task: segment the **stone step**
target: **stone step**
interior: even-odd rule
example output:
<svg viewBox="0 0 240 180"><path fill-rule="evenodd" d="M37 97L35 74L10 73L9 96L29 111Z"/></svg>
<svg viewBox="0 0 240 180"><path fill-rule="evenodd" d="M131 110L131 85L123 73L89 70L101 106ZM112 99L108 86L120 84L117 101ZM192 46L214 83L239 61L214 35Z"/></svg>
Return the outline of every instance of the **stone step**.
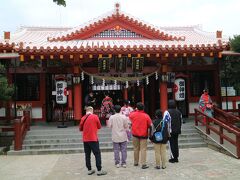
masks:
<svg viewBox="0 0 240 180"><path fill-rule="evenodd" d="M67 139L65 138L72 139L81 138L82 136L82 134L81 133L77 133L75 134L49 134L33 135L27 135L25 138L25 140L44 139ZM196 130L193 132L184 132L180 135L183 137L198 136L199 136L199 135ZM99 133L99 137L111 137L111 133Z"/></svg>
<svg viewBox="0 0 240 180"><path fill-rule="evenodd" d="M82 142L82 138L81 137L77 138L70 138L66 137L68 138L58 139L38 139L24 140L24 145L37 144L53 144L70 143L77 143ZM202 139L197 135L196 136L192 136L188 137L181 136L179 137L179 141L186 140ZM112 138L111 136L105 137L101 137L100 135L99 140L101 142L112 142Z"/></svg>
<svg viewBox="0 0 240 180"><path fill-rule="evenodd" d="M85 149L77 147L79 148L75 148L57 149L50 149L32 150L26 150L16 151L11 150L6 154L11 155L35 155L52 154L62 154L79 153L83 153ZM194 148L205 147L207 146L206 143L202 142L197 142L195 143L183 143L179 145L179 148ZM110 146L105 148L101 148L101 151L104 152L112 152L113 150L112 146L110 147ZM132 145L128 145L128 150L133 150L133 146ZM148 147L148 149L153 149L153 144L149 144Z"/></svg>
<svg viewBox="0 0 240 180"><path fill-rule="evenodd" d="M57 149L57 148L61 149L68 148L72 148L83 147L83 143L79 141L80 142L70 143L52 143L46 144L48 143L42 144L37 143L35 144L25 144L23 145L23 149ZM184 139L179 139L179 144L184 143L202 142L203 141L200 137L198 138L194 138L188 139L190 138ZM105 147L112 146L112 142L110 141L104 142L100 141L100 147ZM129 142L130 145L133 142ZM10 147L13 148L13 147L14 146Z"/></svg>
<svg viewBox="0 0 240 180"><path fill-rule="evenodd" d="M27 134L27 136L44 135L42 134L46 135L47 134L57 134L55 135L62 134L60 135L65 134L81 134L81 132L77 129L61 130L63 129L58 129L54 130L30 130ZM195 128L191 126L191 127L184 129L182 129L182 133L191 132L196 132L196 129ZM98 133L100 134L111 133L111 129L107 128L105 128L101 129Z"/></svg>

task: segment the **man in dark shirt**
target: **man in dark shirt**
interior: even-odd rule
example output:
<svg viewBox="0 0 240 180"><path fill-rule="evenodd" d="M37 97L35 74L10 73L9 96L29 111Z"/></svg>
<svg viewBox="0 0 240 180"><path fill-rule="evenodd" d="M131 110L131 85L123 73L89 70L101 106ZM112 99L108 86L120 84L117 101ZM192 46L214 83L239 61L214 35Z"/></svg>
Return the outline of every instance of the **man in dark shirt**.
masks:
<svg viewBox="0 0 240 180"><path fill-rule="evenodd" d="M174 100L169 100L168 105L169 108L168 111L171 117L171 131L170 135L171 135L169 142L170 142L170 146L171 156L169 160L169 162L173 163L178 162L179 152L178 142L178 138L179 134L181 134L182 116L181 112L177 109L176 108L176 104Z"/></svg>

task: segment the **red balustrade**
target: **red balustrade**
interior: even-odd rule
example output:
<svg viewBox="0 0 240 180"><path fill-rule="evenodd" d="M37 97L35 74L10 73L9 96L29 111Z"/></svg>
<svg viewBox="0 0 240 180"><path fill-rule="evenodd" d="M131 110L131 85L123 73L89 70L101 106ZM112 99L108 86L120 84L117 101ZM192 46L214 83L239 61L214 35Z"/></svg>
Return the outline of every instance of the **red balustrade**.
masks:
<svg viewBox="0 0 240 180"><path fill-rule="evenodd" d="M22 150L22 147L23 141L28 130L29 132L30 128L30 120L31 122L30 115L30 111L25 111L24 110L23 115L20 119L15 119L14 124L15 137L14 138L14 149L15 151Z"/></svg>
<svg viewBox="0 0 240 180"><path fill-rule="evenodd" d="M233 122L238 121L234 116L223 111L218 111L217 113L221 112L222 113L222 117L226 117L221 119L220 120L212 117L210 117L205 114L199 110L197 109L195 109L195 126L197 126L199 125L199 121L203 126L206 126L206 134L210 136L211 130L219 136L219 143L223 145L224 141L228 141L229 142L236 147L236 154L237 158L240 158L240 129L235 126L234 126ZM234 136L232 137L226 135L223 130L225 130L229 133L231 133L236 136L235 137L234 139ZM212 123L218 126L219 128L218 130L216 127L209 124ZM206 118L206 123L203 123L203 118Z"/></svg>

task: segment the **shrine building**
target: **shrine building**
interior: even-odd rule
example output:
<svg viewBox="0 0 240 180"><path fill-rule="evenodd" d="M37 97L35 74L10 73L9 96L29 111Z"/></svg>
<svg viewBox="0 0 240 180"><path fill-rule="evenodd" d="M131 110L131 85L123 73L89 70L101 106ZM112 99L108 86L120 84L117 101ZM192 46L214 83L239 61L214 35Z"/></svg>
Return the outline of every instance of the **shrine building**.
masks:
<svg viewBox="0 0 240 180"><path fill-rule="evenodd" d="M58 91L56 87L56 80L60 78L66 81L67 91L63 93L67 96L67 103L63 105L64 111L73 111L73 120L80 120L84 112L85 98L88 93L92 91L96 99L95 112L98 113L105 93L113 98L113 103L122 105L124 99L128 99L133 107L140 101L145 104L146 112L153 117L155 110L159 108L163 111L167 109L169 99L175 99L178 107L185 117L194 114L194 108L198 107L199 98L204 88L208 88L210 96L216 104L222 105L221 88L219 74L219 63L222 57L222 51L228 48L228 40L223 38L221 30L211 33L203 31L199 25L176 27L159 27L151 25L121 11L117 3L114 11L97 19L76 27L31 27L23 26L16 33L4 32L4 38L0 40L0 61L7 69L7 75L9 82L15 84L15 94L12 101L8 103L9 109L17 109L18 113L25 108L31 108L33 121L54 121L57 109L62 107L56 103L56 95ZM12 116L12 111L0 106L0 119Z"/></svg>

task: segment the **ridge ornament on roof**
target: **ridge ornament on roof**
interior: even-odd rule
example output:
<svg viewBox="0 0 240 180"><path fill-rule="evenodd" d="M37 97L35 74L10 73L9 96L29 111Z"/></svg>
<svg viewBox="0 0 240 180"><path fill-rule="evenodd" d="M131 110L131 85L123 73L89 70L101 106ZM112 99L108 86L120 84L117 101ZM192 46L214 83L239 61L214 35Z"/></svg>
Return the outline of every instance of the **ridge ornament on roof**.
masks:
<svg viewBox="0 0 240 180"><path fill-rule="evenodd" d="M120 27L122 28L140 35L144 39L153 39L158 40L173 41L175 40L180 41L184 41L186 37L182 36L179 36L171 34L168 34L165 32L156 27L152 27L152 26L136 18L126 14L120 11L120 4L116 2L115 7L115 11L114 11L110 14L104 16L100 18L85 25L70 29L70 30L65 32L65 33L54 36L49 36L47 40L51 42L56 41L61 41L82 40L89 39L95 37L93 36L102 32L114 29L116 27ZM115 37L107 37L107 39L112 38L117 38ZM127 38L129 37L125 37L123 38Z"/></svg>

